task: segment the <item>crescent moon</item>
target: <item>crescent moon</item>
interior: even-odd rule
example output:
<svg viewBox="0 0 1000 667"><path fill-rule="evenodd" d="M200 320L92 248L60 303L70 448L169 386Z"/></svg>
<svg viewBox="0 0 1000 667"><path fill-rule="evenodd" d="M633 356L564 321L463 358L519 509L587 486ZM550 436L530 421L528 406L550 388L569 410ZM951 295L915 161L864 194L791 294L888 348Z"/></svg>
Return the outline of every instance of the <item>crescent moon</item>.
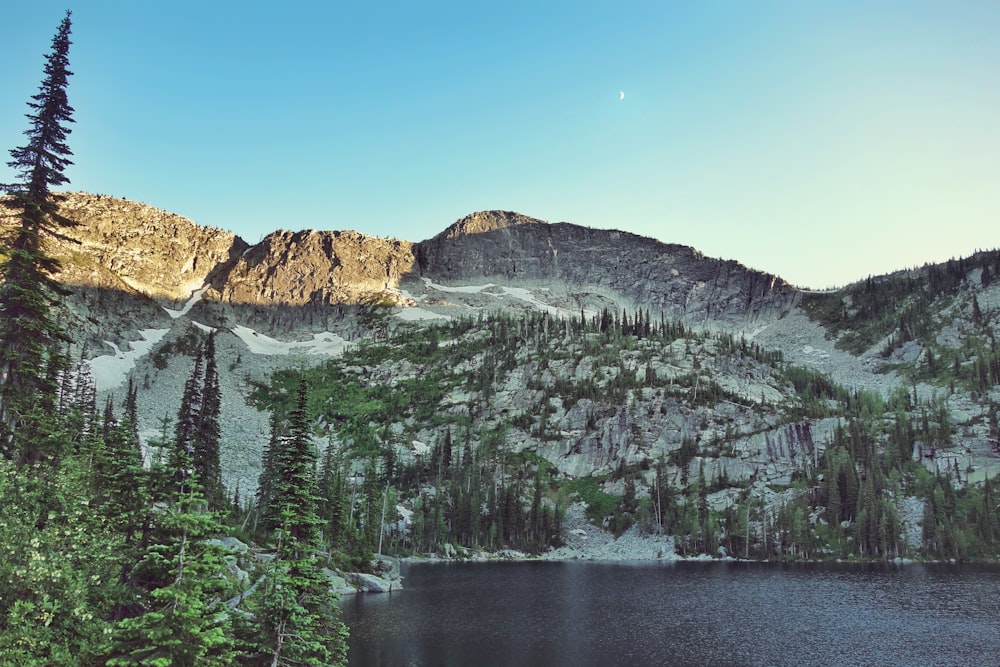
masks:
<svg viewBox="0 0 1000 667"><path fill-rule="evenodd" d="M624 100L625 95L623 91L620 91L619 95L619 99L622 100Z"/></svg>

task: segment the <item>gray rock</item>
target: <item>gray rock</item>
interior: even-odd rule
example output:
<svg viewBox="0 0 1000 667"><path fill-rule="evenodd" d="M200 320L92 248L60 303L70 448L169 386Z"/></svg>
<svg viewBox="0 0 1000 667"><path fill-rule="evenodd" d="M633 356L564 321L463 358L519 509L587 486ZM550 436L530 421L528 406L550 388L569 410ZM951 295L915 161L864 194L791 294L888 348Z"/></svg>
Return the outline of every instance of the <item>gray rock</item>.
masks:
<svg viewBox="0 0 1000 667"><path fill-rule="evenodd" d="M365 573L345 573L345 579L356 587L359 592L386 593L401 589L402 585L397 581L393 581L369 574Z"/></svg>

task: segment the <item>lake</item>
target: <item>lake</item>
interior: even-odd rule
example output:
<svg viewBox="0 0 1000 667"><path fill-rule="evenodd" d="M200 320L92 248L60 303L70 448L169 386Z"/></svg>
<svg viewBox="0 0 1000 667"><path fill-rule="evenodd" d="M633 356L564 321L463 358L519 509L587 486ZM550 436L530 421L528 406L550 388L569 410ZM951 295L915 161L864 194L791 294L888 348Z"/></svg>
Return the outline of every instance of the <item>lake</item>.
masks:
<svg viewBox="0 0 1000 667"><path fill-rule="evenodd" d="M792 565L720 562L621 563L591 562L412 563L403 567L405 591L347 597L341 602L343 618L351 630L349 665L360 667L621 666L666 665L731 666L780 665L1000 665L1000 567L984 565L913 564L901 565L813 564Z"/></svg>

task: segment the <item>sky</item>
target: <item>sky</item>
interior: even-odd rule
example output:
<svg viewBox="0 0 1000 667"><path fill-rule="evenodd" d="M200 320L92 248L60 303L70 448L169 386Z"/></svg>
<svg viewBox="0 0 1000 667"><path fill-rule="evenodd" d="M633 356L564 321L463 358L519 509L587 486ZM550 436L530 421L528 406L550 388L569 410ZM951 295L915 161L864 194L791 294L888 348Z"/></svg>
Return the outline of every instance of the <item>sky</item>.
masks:
<svg viewBox="0 0 1000 667"><path fill-rule="evenodd" d="M629 231L771 272L801 287L823 288L1000 246L1000 2L900 0L639 2L514 0L445 2L182 0L168 2L37 0L7 3L0 26L0 149L23 145L28 100L39 88L45 54L66 8L74 11L69 99L75 109L69 189L129 198L231 231L253 244L275 229L351 229L377 236L423 241L472 211L504 208L545 220ZM0 183L12 180L12 171L0 166Z"/></svg>

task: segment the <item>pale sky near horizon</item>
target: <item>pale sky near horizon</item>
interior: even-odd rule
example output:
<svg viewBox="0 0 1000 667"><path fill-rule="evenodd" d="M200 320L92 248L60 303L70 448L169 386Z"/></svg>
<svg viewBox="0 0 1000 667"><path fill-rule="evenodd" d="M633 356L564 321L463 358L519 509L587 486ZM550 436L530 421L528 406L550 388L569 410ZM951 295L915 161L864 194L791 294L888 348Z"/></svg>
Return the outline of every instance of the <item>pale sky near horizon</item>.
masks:
<svg viewBox="0 0 1000 667"><path fill-rule="evenodd" d="M230 229L252 244L274 229L347 229L416 241L431 237L462 216L477 210L509 209L544 220L626 230L772 272L799 286L822 288L1000 245L1000 1L865 1L547 2L275 2L89 0L78 2L9 2L0 25L0 149L22 145L27 101L41 82L43 60L65 8L74 10L69 97L76 114L69 142L74 154L70 189L125 197L184 215L197 223ZM10 181L11 171L0 165L0 182Z"/></svg>

